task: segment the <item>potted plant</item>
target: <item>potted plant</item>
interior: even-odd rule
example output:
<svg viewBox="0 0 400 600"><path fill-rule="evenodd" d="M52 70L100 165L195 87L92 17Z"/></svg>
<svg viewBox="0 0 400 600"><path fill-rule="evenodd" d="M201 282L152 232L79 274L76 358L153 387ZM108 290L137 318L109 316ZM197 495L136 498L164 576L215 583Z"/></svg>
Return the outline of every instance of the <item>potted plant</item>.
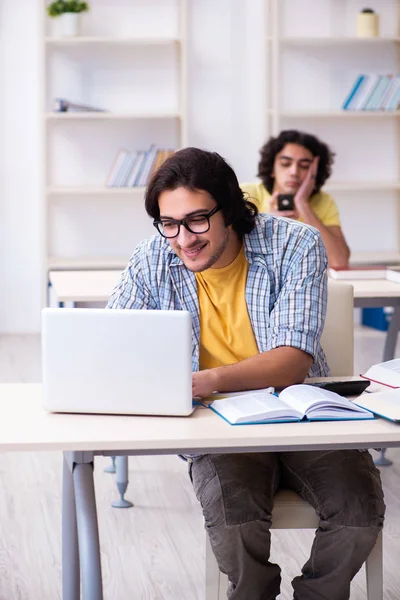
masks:
<svg viewBox="0 0 400 600"><path fill-rule="evenodd" d="M80 16L82 12L86 12L90 9L88 3L80 0L55 0L47 6L48 15L53 19L56 24L56 34L62 36L73 36L79 34L80 24Z"/></svg>

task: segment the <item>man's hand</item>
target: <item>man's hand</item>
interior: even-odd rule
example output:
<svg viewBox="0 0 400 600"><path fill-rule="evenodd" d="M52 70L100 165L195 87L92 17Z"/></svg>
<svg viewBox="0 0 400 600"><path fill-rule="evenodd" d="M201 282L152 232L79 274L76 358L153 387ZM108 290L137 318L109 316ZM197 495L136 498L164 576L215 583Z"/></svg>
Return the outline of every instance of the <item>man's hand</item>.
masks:
<svg viewBox="0 0 400 600"><path fill-rule="evenodd" d="M294 203L297 210L301 217L309 208L309 199L313 192L315 187L316 176L318 171L319 160L319 156L315 156L313 160L304 179L296 193L294 197Z"/></svg>
<svg viewBox="0 0 400 600"><path fill-rule="evenodd" d="M192 373L192 397L199 397L204 398L210 396L213 392L217 391L217 382L216 369L208 369L206 370L200 371Z"/></svg>
<svg viewBox="0 0 400 600"><path fill-rule="evenodd" d="M269 214L276 216L289 218L298 220L299 214L297 210L292 210L282 211L278 210L278 198L279 192L274 192L271 197L269 203Z"/></svg>

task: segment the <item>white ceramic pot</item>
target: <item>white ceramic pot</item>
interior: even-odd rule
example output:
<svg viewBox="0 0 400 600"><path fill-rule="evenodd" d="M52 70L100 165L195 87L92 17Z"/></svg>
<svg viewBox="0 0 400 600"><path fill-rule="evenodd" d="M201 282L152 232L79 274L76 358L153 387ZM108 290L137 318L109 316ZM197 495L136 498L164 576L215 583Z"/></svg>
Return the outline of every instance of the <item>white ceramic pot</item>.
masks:
<svg viewBox="0 0 400 600"><path fill-rule="evenodd" d="M65 13L57 17L54 17L54 27L53 32L56 37L67 37L78 36L80 33L80 13Z"/></svg>
<svg viewBox="0 0 400 600"><path fill-rule="evenodd" d="M356 29L356 33L358 37L379 37L379 16L375 13L362 13L362 12L357 15Z"/></svg>

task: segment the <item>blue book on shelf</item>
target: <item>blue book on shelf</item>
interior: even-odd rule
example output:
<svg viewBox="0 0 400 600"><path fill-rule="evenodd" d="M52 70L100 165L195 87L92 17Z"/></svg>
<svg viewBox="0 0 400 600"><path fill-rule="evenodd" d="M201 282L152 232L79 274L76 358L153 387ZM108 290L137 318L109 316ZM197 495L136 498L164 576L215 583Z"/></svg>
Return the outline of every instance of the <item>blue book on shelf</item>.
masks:
<svg viewBox="0 0 400 600"><path fill-rule="evenodd" d="M365 78L365 76L364 75L360 75L357 79L344 102L342 108L343 110L347 110L353 98L356 94Z"/></svg>
<svg viewBox="0 0 400 600"><path fill-rule="evenodd" d="M360 88L358 93L353 100L349 109L356 110L362 110L376 85L379 80L379 75L375 74L370 74L365 76L365 79L362 86Z"/></svg>
<svg viewBox="0 0 400 600"><path fill-rule="evenodd" d="M377 110L384 94L389 84L390 80L389 76L382 75L379 80L373 92L367 102L364 110Z"/></svg>
<svg viewBox="0 0 400 600"><path fill-rule="evenodd" d="M379 75L375 75L375 84L372 88L369 94L364 100L364 101L361 107L360 105L361 110L371 110L367 108L369 105L375 94L375 93L379 86L382 78L383 77Z"/></svg>

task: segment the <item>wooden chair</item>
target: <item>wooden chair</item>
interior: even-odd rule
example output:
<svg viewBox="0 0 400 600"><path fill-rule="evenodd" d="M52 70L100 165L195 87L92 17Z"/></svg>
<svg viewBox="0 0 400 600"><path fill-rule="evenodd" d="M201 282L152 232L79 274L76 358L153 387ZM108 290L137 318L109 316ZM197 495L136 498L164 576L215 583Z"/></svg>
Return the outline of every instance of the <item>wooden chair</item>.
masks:
<svg viewBox="0 0 400 600"><path fill-rule="evenodd" d="M353 375L354 333L353 310L353 289L351 285L329 281L328 286L328 301L326 321L321 340L321 344L325 352L332 376L346 376ZM318 525L318 518L312 506L291 490L282 489L276 493L272 517L272 529L316 529ZM367 594L368 600L383 600L383 572L382 549L382 534L380 534L376 543L366 562ZM206 535L206 600L223 600L226 596L229 582L227 576L220 572L209 541Z"/></svg>

